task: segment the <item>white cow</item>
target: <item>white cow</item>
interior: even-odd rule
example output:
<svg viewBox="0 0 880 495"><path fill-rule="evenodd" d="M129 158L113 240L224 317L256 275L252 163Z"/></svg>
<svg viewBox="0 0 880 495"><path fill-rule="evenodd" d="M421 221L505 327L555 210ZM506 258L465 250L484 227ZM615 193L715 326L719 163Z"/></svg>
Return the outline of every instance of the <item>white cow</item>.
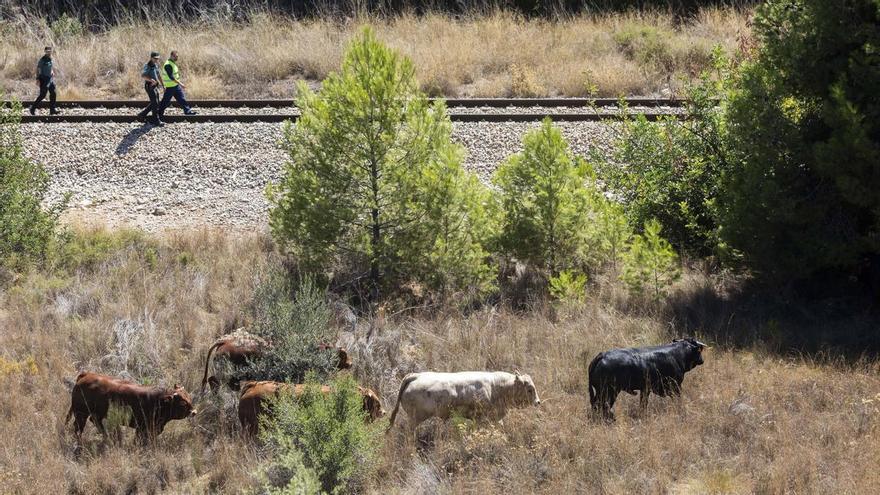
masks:
<svg viewBox="0 0 880 495"><path fill-rule="evenodd" d="M505 372L475 372L449 373L427 372L408 374L401 383L397 403L391 415L389 429L393 426L399 407L404 408L414 427L430 417L436 417L447 419L454 413L470 418L483 417L498 420L505 416L509 407L523 407L541 404L533 381L529 376L517 372L513 374Z"/></svg>

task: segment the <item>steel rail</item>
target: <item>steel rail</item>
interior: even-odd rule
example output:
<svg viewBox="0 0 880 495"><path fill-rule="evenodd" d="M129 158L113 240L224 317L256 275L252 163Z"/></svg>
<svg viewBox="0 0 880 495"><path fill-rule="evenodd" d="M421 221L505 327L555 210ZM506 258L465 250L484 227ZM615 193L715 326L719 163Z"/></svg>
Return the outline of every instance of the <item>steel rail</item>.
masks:
<svg viewBox="0 0 880 495"><path fill-rule="evenodd" d="M687 100L643 97L619 98L461 98L445 99L448 108L513 108L536 107L548 108L571 107L618 107L622 100L626 105L636 107L682 107ZM293 99L233 100L211 99L209 100L188 100L193 108L286 108L295 106ZM79 108L88 109L103 108L107 109L126 108L142 108L146 106L146 100L83 100L81 101L57 101L58 108ZM48 108L48 102L43 101L38 108ZM7 107L11 105L11 101L3 101L2 105ZM26 101L21 105L27 105Z"/></svg>
<svg viewBox="0 0 880 495"><path fill-rule="evenodd" d="M454 122L487 122L491 123L510 122L538 122L548 117L555 122L591 122L620 120L620 116L616 114L586 113L546 113L460 114L449 114L450 120ZM296 121L300 115L294 114L267 114L263 115L255 114L223 114L205 115L201 114L192 116L178 115L165 115L162 120L168 123L278 123L286 121ZM62 114L53 116L43 115L32 116L28 115L21 117L21 123L25 124L38 123L138 123L143 121L135 115L66 115ZM665 117L684 118L683 114L646 113L646 120L655 121Z"/></svg>

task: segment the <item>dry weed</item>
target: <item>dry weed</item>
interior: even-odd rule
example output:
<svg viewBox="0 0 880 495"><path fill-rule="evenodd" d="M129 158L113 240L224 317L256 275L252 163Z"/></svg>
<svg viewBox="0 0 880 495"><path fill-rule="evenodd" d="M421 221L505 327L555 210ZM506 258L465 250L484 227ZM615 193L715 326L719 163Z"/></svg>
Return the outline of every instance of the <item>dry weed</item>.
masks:
<svg viewBox="0 0 880 495"><path fill-rule="evenodd" d="M644 95L675 91L707 64L710 48L717 43L729 52L736 50L738 37L747 31L745 13L727 9L706 9L687 22L679 23L669 14L625 14L575 17L554 22L527 19L502 11L479 16L456 18L439 14L419 16L404 14L381 21L367 16L342 22L323 20L296 21L254 13L246 24L220 21L194 25L164 24L153 28L147 38L141 25L122 25L101 33L70 37L57 49L58 88L77 87L74 97L142 97L139 71L151 50L159 50L164 58L172 50L179 50L182 76L192 84L191 95L200 97L293 96L276 82L302 78L318 82L339 67L345 46L363 25L371 25L382 40L413 60L423 89L431 95L456 96L558 95L582 96L591 83L601 96ZM12 83L31 78L43 45L51 41L47 27L20 24L0 39L0 53L9 54L0 59L0 81L16 96L29 99L28 87Z"/></svg>

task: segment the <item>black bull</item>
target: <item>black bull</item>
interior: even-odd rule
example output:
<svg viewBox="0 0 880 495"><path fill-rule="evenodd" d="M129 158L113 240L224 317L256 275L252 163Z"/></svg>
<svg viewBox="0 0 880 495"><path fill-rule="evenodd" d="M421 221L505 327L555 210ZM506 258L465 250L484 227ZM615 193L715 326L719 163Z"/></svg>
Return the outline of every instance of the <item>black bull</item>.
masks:
<svg viewBox="0 0 880 495"><path fill-rule="evenodd" d="M703 363L702 352L706 345L692 338L673 340L672 343L658 346L637 348L615 349L598 354L589 365L589 389L591 405L594 411L602 413L606 418L613 418L612 409L620 390L634 395L637 390L640 395L640 407L646 408L650 392L663 396L680 394L680 388L686 372Z"/></svg>

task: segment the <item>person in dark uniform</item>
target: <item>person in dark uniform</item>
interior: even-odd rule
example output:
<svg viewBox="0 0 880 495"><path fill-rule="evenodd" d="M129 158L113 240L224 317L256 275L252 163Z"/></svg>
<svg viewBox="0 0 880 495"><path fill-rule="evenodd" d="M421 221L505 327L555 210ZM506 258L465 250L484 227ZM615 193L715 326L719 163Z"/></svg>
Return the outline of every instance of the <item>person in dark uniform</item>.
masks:
<svg viewBox="0 0 880 495"><path fill-rule="evenodd" d="M54 81L55 70L52 55L52 47L46 46L44 56L39 59L37 66L37 75L36 80L39 87L39 95L29 108L31 115L35 115L36 109L39 104L45 97L48 91L50 99L50 114L53 115L60 113L56 107L56 87Z"/></svg>
<svg viewBox="0 0 880 495"><path fill-rule="evenodd" d="M153 117L150 122L158 126L163 126L164 124L161 120L159 110L159 87L161 79L159 65L158 66L159 56L159 52L151 52L150 59L144 66L140 75L144 81L144 89L148 96L150 101L149 105L137 115L144 120L152 111Z"/></svg>
<svg viewBox="0 0 880 495"><path fill-rule="evenodd" d="M164 112L171 102L173 96L182 107L185 115L196 115L196 112L191 109L186 100L184 93L185 85L181 82L179 70L177 64L178 56L176 51L171 51L168 59L163 66L161 74L164 87L164 92L162 100L159 107L159 115L164 117Z"/></svg>

